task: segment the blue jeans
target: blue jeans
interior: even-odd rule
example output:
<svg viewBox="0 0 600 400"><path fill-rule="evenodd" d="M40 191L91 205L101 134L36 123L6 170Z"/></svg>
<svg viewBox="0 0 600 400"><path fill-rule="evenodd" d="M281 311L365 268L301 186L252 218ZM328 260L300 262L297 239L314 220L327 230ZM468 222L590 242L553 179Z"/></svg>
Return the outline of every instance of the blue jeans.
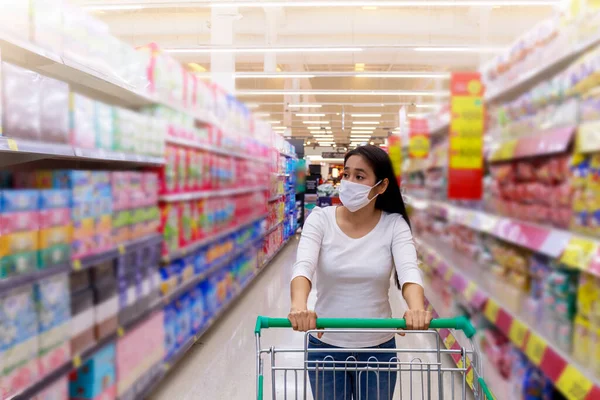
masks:
<svg viewBox="0 0 600 400"><path fill-rule="evenodd" d="M339 348L323 342L314 337L309 336L308 348L322 350L320 351L308 352L309 367L316 367L317 371L313 370L308 372L314 400L391 400L393 396L397 378L397 372L393 370L398 366L379 365L378 362L397 362L397 355L395 351L387 352L331 352L327 350ZM348 364L348 371L344 371L345 363L349 359L361 362L369 362L368 367L372 368L381 367L381 372L369 371L356 371L356 364ZM395 339L393 338L387 342L372 348L387 349L396 349ZM331 368L333 364L327 364L327 361L336 361L335 368L340 371L325 371L317 369L326 367ZM365 368L366 364L357 368ZM393 371L386 371L390 367Z"/></svg>

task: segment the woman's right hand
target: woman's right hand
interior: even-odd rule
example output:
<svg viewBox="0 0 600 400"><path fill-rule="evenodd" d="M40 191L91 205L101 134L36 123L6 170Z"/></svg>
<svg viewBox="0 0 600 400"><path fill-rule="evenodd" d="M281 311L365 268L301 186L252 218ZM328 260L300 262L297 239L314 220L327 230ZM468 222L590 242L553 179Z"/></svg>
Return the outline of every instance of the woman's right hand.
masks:
<svg viewBox="0 0 600 400"><path fill-rule="evenodd" d="M289 313L288 318L292 325L292 328L296 331L306 332L307 331L316 329L317 314L312 310L292 308ZM319 333L317 337L322 338L323 333Z"/></svg>

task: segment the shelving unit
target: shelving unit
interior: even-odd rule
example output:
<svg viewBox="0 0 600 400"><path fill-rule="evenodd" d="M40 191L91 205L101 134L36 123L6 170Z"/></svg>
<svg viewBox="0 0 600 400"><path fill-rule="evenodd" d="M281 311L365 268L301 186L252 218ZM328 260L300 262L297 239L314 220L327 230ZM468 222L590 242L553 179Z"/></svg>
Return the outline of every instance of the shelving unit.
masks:
<svg viewBox="0 0 600 400"><path fill-rule="evenodd" d="M425 261L467 301L477 308L481 309L486 318L505 334L517 348L521 349L533 363L541 369L563 394L579 393L578 398L589 400L596 399L600 394L600 380L591 372L549 339L541 329L531 323L532 318L523 311L524 300L520 292L500 280L490 279L486 274L486 269L472 260L453 251L444 243L440 243L436 238L425 236L418 241L420 251Z"/></svg>

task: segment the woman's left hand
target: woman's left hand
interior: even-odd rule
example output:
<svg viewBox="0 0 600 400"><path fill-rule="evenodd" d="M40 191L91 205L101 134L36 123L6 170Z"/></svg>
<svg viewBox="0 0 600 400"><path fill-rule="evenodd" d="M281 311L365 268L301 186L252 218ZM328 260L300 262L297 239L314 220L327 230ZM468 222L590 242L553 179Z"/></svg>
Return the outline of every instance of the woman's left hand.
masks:
<svg viewBox="0 0 600 400"><path fill-rule="evenodd" d="M404 319L406 320L406 330L425 330L429 329L429 326L432 319L432 314L430 311L422 310L407 310L404 315Z"/></svg>

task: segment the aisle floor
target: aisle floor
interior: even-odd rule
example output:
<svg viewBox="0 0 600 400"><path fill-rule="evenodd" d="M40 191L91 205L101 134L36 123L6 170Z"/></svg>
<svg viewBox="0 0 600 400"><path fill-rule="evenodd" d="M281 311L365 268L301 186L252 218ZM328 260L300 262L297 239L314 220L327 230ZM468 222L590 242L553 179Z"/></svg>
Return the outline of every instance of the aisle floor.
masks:
<svg viewBox="0 0 600 400"><path fill-rule="evenodd" d="M276 317L285 317L289 310L289 281L297 246L297 237L287 246L256 280L236 303L169 373L162 383L151 396L151 400L247 400L256 398L256 360L254 330L257 315ZM303 348L304 334L287 329L263 330L262 348ZM397 388L395 399L415 399L428 398L420 388L428 382L416 373L407 373L402 374L402 389ZM436 342L434 335L408 335L397 338L397 345L407 348L435 348ZM279 373L276 378L276 399L296 399L296 383L292 373L286 375L288 384L283 385L284 375ZM457 374L452 377L447 372L444 376L444 399L462 399L462 384ZM392 288L390 297L394 316L401 318L406 306L397 289ZM418 358L428 362L435 362L434 354L404 354L399 356L399 361L412 362ZM283 355L280 359L286 365L302 366L303 353ZM270 368L267 360L265 366L265 400L272 399ZM439 398L437 374L432 374L431 399ZM444 367L455 367L447 355L443 360ZM303 383L298 383L298 399L303 399ZM309 305L313 305L316 297L313 290L309 299ZM473 397L467 387L467 398ZM414 391L410 392L411 380ZM302 380L302 372L298 379Z"/></svg>

